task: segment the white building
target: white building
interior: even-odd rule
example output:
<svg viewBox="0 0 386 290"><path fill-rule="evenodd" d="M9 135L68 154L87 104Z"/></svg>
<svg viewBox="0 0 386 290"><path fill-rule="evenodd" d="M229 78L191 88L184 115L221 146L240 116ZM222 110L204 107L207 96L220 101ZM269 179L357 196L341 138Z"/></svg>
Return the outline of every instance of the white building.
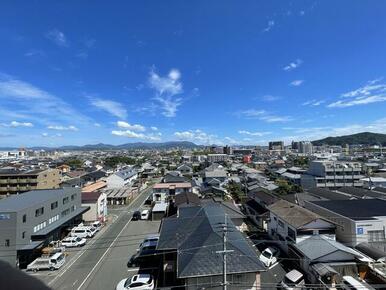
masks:
<svg viewBox="0 0 386 290"><path fill-rule="evenodd" d="M127 168L129 169L124 169L117 172L111 175L106 178L107 188L111 189L112 188L119 188L124 187L124 186L133 184L135 180L137 180L138 176L138 172L131 168Z"/></svg>
<svg viewBox="0 0 386 290"><path fill-rule="evenodd" d="M279 200L267 207L270 212L270 218L268 224L268 232L271 237L283 241L281 244L285 251L288 251L287 244L288 242L293 243L298 243L314 235L325 235L333 239L335 238L335 225L319 215L311 211L304 208L283 200Z"/></svg>
<svg viewBox="0 0 386 290"><path fill-rule="evenodd" d="M107 197L105 193L99 192L93 191L95 192L82 192L82 206L86 207L86 206L90 207L89 211L85 212L83 215L83 220L87 222L98 221L104 222L106 221L107 211Z"/></svg>
<svg viewBox="0 0 386 290"><path fill-rule="evenodd" d="M309 168L306 173L307 174L302 175L301 184L304 188L324 187L333 188L348 186L359 187L363 187L363 182L361 179L365 177L362 174L362 168L361 163L357 162L329 161L331 160L314 160L309 163Z"/></svg>
<svg viewBox="0 0 386 290"><path fill-rule="evenodd" d="M336 235L336 239L346 245L353 247L362 242L372 243L386 247L386 238L385 234L386 222L386 201L379 199L358 199L354 200L341 200L337 201L333 200L329 201L305 201L305 207L314 212L329 219L337 224Z"/></svg>
<svg viewBox="0 0 386 290"><path fill-rule="evenodd" d="M382 177L373 177L369 178L364 178L360 180L363 182L363 187L367 189L373 189L377 187L381 187L386 188L386 178Z"/></svg>

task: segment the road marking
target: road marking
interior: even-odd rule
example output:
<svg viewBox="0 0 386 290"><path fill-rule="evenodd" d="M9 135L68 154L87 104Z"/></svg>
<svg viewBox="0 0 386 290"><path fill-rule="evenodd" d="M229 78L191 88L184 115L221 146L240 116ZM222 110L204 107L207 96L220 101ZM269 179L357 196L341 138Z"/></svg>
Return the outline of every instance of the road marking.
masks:
<svg viewBox="0 0 386 290"><path fill-rule="evenodd" d="M72 285L73 288L78 281L78 278Z"/></svg>
<svg viewBox="0 0 386 290"><path fill-rule="evenodd" d="M82 249L82 250L77 257L72 260L71 260L70 264L68 264L66 268L50 281L47 284L50 286L52 284L59 278L75 263L86 251L90 249L90 248L99 238L98 239L94 239L90 242L86 244L86 247ZM107 226L102 234L100 231L100 235L104 234L107 230L108 229Z"/></svg>
<svg viewBox="0 0 386 290"><path fill-rule="evenodd" d="M92 274L97 267L110 250L116 241L129 224L131 221L131 219L129 219L125 225L113 241L109 246L104 253L100 258L80 285L77 289L78 290L80 290L83 285L85 284L88 279ZM132 204L143 194L141 193L130 203ZM145 199L141 205L145 202L146 199Z"/></svg>
<svg viewBox="0 0 386 290"><path fill-rule="evenodd" d="M100 263L112 247L113 245L125 229L130 222L132 220L129 220L122 229L113 241L109 246L104 253L100 258L96 264L94 266L86 277L77 289L78 290L83 286L94 271L96 268Z"/></svg>
<svg viewBox="0 0 386 290"><path fill-rule="evenodd" d="M130 272L137 271L140 269L138 268L134 268L132 269L128 269L127 272Z"/></svg>

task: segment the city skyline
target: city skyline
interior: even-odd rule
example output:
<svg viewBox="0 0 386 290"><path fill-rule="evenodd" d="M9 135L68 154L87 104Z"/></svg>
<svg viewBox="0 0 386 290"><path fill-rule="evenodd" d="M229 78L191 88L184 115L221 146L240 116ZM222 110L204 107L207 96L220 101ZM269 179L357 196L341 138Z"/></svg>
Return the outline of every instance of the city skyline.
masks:
<svg viewBox="0 0 386 290"><path fill-rule="evenodd" d="M77 145L105 143L114 145L133 142L191 141L198 144L265 145L271 140L284 140L287 144L294 140L314 140L329 136L344 135L366 131L386 133L386 82L385 75L386 59L381 57L386 48L386 20L383 15L386 4L378 1L295 1L245 1L242 7L236 1L198 1L183 4L179 1L170 1L168 5L153 1L148 5L120 2L114 6L96 1L91 10L86 3L56 3L45 1L15 5L15 1L5 1L0 12L0 40L3 45L0 60L0 147Z"/></svg>

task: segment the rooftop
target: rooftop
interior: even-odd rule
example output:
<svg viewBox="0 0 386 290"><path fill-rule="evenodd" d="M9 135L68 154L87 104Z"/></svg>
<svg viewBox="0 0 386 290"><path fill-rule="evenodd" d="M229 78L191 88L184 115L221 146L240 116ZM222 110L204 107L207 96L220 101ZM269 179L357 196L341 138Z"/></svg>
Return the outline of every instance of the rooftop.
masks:
<svg viewBox="0 0 386 290"><path fill-rule="evenodd" d="M11 196L0 200L0 212L14 212L22 210L42 203L48 200L56 200L62 197L66 194L73 193L80 193L80 188L64 188L62 189L55 189L35 190L16 195Z"/></svg>
<svg viewBox="0 0 386 290"><path fill-rule="evenodd" d="M284 200L279 200L267 208L277 216L284 220L289 224L295 228L298 228L303 226L318 219L324 219L316 214L302 207L296 205Z"/></svg>
<svg viewBox="0 0 386 290"><path fill-rule="evenodd" d="M316 201L310 202L316 205L324 208L341 215L349 218L353 220L369 220L373 219L378 216L386 216L386 201L377 199L357 199L353 200L341 200L338 202L332 200L330 201Z"/></svg>

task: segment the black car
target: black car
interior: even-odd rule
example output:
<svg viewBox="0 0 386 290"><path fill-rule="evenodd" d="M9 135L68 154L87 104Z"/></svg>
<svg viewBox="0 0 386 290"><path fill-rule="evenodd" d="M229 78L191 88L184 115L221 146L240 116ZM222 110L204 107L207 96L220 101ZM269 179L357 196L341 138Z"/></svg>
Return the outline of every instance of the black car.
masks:
<svg viewBox="0 0 386 290"><path fill-rule="evenodd" d="M139 211L135 211L133 214L132 219L133 221L137 221L137 220L141 219L141 212Z"/></svg>
<svg viewBox="0 0 386 290"><path fill-rule="evenodd" d="M138 253L133 255L129 260L127 264L128 267L143 266L149 263L154 263L158 259L159 259L158 251L156 250L157 242L158 241L151 241L144 243Z"/></svg>

